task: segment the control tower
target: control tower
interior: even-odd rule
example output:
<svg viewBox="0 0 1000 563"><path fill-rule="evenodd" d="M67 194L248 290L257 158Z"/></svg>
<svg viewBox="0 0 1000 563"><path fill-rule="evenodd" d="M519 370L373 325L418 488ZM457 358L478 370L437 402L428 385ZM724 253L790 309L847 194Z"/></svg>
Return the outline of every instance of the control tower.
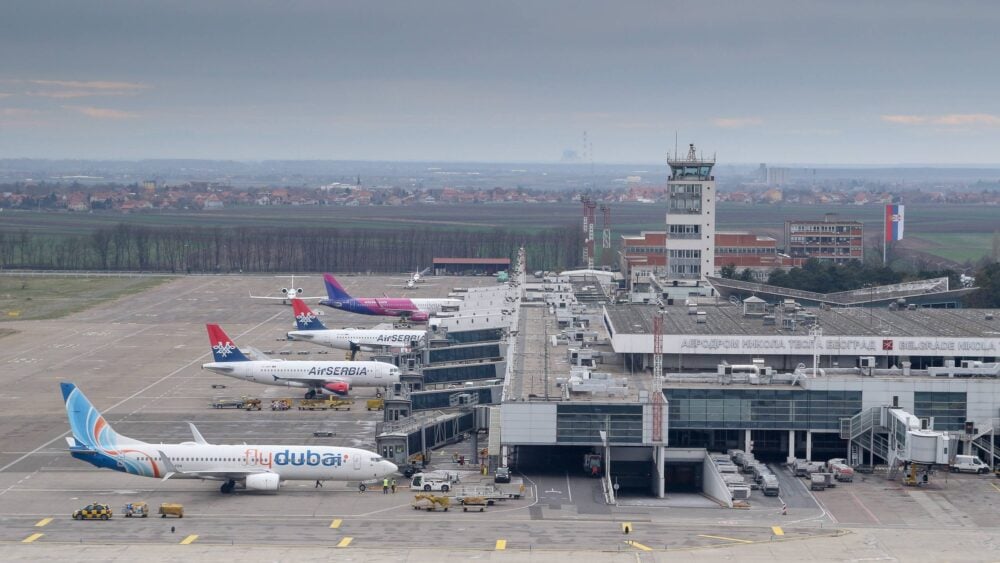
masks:
<svg viewBox="0 0 1000 563"><path fill-rule="evenodd" d="M708 295L711 290L704 277L714 275L716 186L712 170L716 159L706 159L698 156L694 144L690 144L686 157L680 158L676 155L667 159L672 173L667 183L669 196L666 217L666 270L663 290L672 297L681 298L696 292Z"/></svg>

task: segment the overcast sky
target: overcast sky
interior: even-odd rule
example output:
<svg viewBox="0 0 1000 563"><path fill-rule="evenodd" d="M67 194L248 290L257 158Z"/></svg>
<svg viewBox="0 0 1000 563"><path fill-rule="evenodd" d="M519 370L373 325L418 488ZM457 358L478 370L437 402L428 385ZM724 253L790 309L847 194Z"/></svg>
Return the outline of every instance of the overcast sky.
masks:
<svg viewBox="0 0 1000 563"><path fill-rule="evenodd" d="M725 162L814 163L1000 163L1000 3L952 1L607 1L588 0L501 2L415 0L367 1L32 1L4 2L0 10L0 157L87 158L335 159L495 161L556 161L565 149L581 151L583 132L587 130L596 162L661 162L674 145L674 132Z"/></svg>

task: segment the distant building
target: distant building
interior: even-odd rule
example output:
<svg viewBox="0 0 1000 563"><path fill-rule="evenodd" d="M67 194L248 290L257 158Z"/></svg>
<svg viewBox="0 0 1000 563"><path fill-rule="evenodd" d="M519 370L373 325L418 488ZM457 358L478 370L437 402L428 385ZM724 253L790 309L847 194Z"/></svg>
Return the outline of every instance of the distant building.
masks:
<svg viewBox="0 0 1000 563"><path fill-rule="evenodd" d="M836 214L827 214L822 221L785 221L785 252L793 258L814 258L841 264L854 260L863 261L863 222L838 220Z"/></svg>
<svg viewBox="0 0 1000 563"><path fill-rule="evenodd" d="M802 266L805 258L794 258L788 255L778 252L777 240L772 237L745 232L720 232L716 233L715 260L716 272L727 265L734 265L740 274L747 269L751 270L754 280L765 281L774 269L788 269Z"/></svg>
<svg viewBox="0 0 1000 563"><path fill-rule="evenodd" d="M509 258L447 258L437 257L433 259L432 268L435 275L474 275L478 274L489 275L494 275L499 272L509 270L511 261Z"/></svg>

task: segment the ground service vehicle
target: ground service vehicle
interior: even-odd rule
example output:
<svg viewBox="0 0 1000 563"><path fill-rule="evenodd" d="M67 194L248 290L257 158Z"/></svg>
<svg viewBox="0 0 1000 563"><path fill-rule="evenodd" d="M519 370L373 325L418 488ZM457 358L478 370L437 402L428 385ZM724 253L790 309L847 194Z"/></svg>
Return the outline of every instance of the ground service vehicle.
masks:
<svg viewBox="0 0 1000 563"><path fill-rule="evenodd" d="M380 411L384 409L384 399L378 398L380 399L370 399L366 401L366 409L369 411Z"/></svg>
<svg viewBox="0 0 1000 563"><path fill-rule="evenodd" d="M600 454L590 453L584 455L583 468L585 474L594 477L598 477L601 475L602 467L602 458Z"/></svg>
<svg viewBox="0 0 1000 563"><path fill-rule="evenodd" d="M842 482L853 482L855 470L846 464L838 463L832 463L829 470L833 473L835 480Z"/></svg>
<svg viewBox="0 0 1000 563"><path fill-rule="evenodd" d="M819 473L813 473L810 477L810 490L815 491L820 491L825 490L826 486L826 480L823 474Z"/></svg>
<svg viewBox="0 0 1000 563"><path fill-rule="evenodd" d="M72 517L77 520L92 519L108 520L113 515L111 507L109 505L100 503L92 503L79 510L74 511Z"/></svg>
<svg viewBox="0 0 1000 563"><path fill-rule="evenodd" d="M510 471L508 467L498 467L495 473L494 480L495 483L510 483L511 479Z"/></svg>
<svg viewBox="0 0 1000 563"><path fill-rule="evenodd" d="M292 399L286 398L281 399L276 399L272 401L270 407L272 411L281 411L290 410L293 404Z"/></svg>
<svg viewBox="0 0 1000 563"><path fill-rule="evenodd" d="M242 408L248 411L256 410L258 411L262 410L262 400L255 398L248 398L244 400Z"/></svg>
<svg viewBox="0 0 1000 563"><path fill-rule="evenodd" d="M238 399L234 398L215 398L211 404L213 408L223 409L221 408L231 408L240 409L244 408L245 401L249 398L243 397Z"/></svg>
<svg viewBox="0 0 1000 563"><path fill-rule="evenodd" d="M410 487L411 490L434 491L448 492L458 481L457 475L452 474L440 475L417 473L413 475Z"/></svg>
<svg viewBox="0 0 1000 563"><path fill-rule="evenodd" d="M954 473L963 472L970 472L980 474L987 473L990 469L989 465L985 463L976 456L972 455L956 455L953 463L950 467L950 471Z"/></svg>
<svg viewBox="0 0 1000 563"><path fill-rule="evenodd" d="M149 516L149 508L146 502L135 502L126 504L123 511L124 516L128 518L135 517L140 517L144 518Z"/></svg>
<svg viewBox="0 0 1000 563"><path fill-rule="evenodd" d="M437 510L448 511L450 504L450 497L425 494L415 494L412 505L415 510L421 510L432 511Z"/></svg>
<svg viewBox="0 0 1000 563"><path fill-rule="evenodd" d="M183 519L184 513L183 505L172 503L164 503L160 505L158 513L159 513L162 519L169 515L178 517Z"/></svg>
<svg viewBox="0 0 1000 563"><path fill-rule="evenodd" d="M328 399L301 399L298 405L298 410L350 410L353 401L333 398Z"/></svg>
<svg viewBox="0 0 1000 563"><path fill-rule="evenodd" d="M461 498L461 504L463 508L463 512L468 512L470 507L474 509L478 506L479 512L483 512L486 506L493 503L488 501L485 497L480 497L470 496Z"/></svg>
<svg viewBox="0 0 1000 563"><path fill-rule="evenodd" d="M776 476L768 474L770 475L764 475L760 484L760 488L765 496L780 496L780 490L779 483Z"/></svg>

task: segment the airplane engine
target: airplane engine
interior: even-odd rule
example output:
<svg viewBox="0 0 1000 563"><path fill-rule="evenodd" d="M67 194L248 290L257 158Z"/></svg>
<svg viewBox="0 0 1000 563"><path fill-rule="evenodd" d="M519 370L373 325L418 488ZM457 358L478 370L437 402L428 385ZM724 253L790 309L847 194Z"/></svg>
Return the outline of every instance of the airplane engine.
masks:
<svg viewBox="0 0 1000 563"><path fill-rule="evenodd" d="M429 314L425 312L414 312L409 317L411 321L418 322L427 322L429 318Z"/></svg>
<svg viewBox="0 0 1000 563"><path fill-rule="evenodd" d="M281 288L281 293L284 295L288 295L290 292L291 291L287 288Z"/></svg>
<svg viewBox="0 0 1000 563"><path fill-rule="evenodd" d="M297 288L295 291L296 294L300 294L303 293L303 289L301 288Z"/></svg>
<svg viewBox="0 0 1000 563"><path fill-rule="evenodd" d="M246 476L245 485L247 490L277 491L280 484L280 476L275 473L259 473Z"/></svg>
<svg viewBox="0 0 1000 563"><path fill-rule="evenodd" d="M341 396L347 396L350 388L349 383L342 381L331 381L323 384L322 391L326 394Z"/></svg>

